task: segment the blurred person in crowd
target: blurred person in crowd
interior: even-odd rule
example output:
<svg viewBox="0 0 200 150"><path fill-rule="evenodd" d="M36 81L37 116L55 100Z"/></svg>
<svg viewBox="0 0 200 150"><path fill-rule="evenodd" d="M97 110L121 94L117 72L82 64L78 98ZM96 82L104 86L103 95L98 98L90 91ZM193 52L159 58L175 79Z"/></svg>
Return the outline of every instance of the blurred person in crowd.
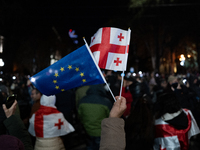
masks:
<svg viewBox="0 0 200 150"><path fill-rule="evenodd" d="M149 85L150 92L154 91L153 90L153 87L157 85L155 77L155 73L153 71L150 76Z"/></svg>
<svg viewBox="0 0 200 150"><path fill-rule="evenodd" d="M9 92L8 87L3 84L1 84L0 87L0 91L3 97L3 99L6 99L9 94Z"/></svg>
<svg viewBox="0 0 200 150"><path fill-rule="evenodd" d="M174 75L170 75L167 80L168 81L168 84L166 89L165 92L170 92L173 91L173 89L176 89L178 87L178 78L175 76ZM172 88L174 88L172 89Z"/></svg>
<svg viewBox="0 0 200 150"><path fill-rule="evenodd" d="M30 106L30 107L27 107L27 106L26 104L24 108L22 104L20 107L21 110L20 111L23 116L21 115L21 117L24 123L27 128L29 127L29 120L32 115L39 109L40 105L40 99L42 95L36 88L33 88L31 93L31 97L34 103L33 104L31 108L30 103L28 106ZM33 137L32 141L33 139L33 144L35 140Z"/></svg>
<svg viewBox="0 0 200 150"><path fill-rule="evenodd" d="M27 79L27 81L26 85L28 89L28 92L30 96L31 97L32 91L34 87L29 79ZM32 97L30 103L32 106L33 104L33 102Z"/></svg>
<svg viewBox="0 0 200 150"><path fill-rule="evenodd" d="M115 72L111 70L107 70L107 72L105 69L105 78L114 96L119 95L120 88L121 84L121 79L120 81L118 77L121 76L121 72ZM113 99L113 98L107 86L107 84L105 87L107 92L108 98L113 102L114 102Z"/></svg>
<svg viewBox="0 0 200 150"><path fill-rule="evenodd" d="M75 112L76 107L75 100L75 93L74 89L70 89L72 90L66 90L68 91L61 92L55 95L56 97L56 101L55 106L57 107L58 111L62 112L65 118L66 119L71 123L73 123L73 118L74 120L73 116Z"/></svg>
<svg viewBox="0 0 200 150"><path fill-rule="evenodd" d="M190 79L190 84L189 82L186 77L185 79L184 77L183 81L184 83L182 84L186 84L188 88L189 92L190 102L191 106L191 110L193 114L193 116L194 116L199 127L200 127L200 88L198 84L199 84L198 82L198 78L194 76L192 76L194 77Z"/></svg>
<svg viewBox="0 0 200 150"><path fill-rule="evenodd" d="M3 122L4 127L5 125L6 133L9 135L1 134L3 133L1 131L0 140L0 148L3 149L16 150L14 149L27 150L33 150L33 149L30 136L27 130L19 116L20 115L15 115L16 113L17 103L16 99L10 108L7 108L5 104L2 105L6 118ZM2 131L2 127L1 130Z"/></svg>
<svg viewBox="0 0 200 150"><path fill-rule="evenodd" d="M33 104L31 111L30 118L34 112L35 113L39 108L40 106L40 100L42 96L42 94L38 89L34 88L33 88L31 93L31 97L34 103Z"/></svg>
<svg viewBox="0 0 200 150"><path fill-rule="evenodd" d="M62 112L65 118L70 124L74 125L76 124L77 114L76 108L75 93L75 89L69 89L71 90L64 91L59 93L55 95L56 97L56 101L55 106L56 106L58 111ZM62 138L63 142L66 149L68 149L73 146L74 143L68 141L72 140L72 136L74 135L68 134L64 136L62 136ZM76 140L78 140L77 138Z"/></svg>
<svg viewBox="0 0 200 150"><path fill-rule="evenodd" d="M100 139L101 131L101 121L109 116L110 108L111 110L112 105L111 101L107 98L107 95L103 84L100 84L96 85L91 85L86 94L88 94L86 96L81 99L79 104L78 111L79 116L80 120L81 121L88 136L88 139L87 150L99 150Z"/></svg>
<svg viewBox="0 0 200 150"><path fill-rule="evenodd" d="M86 93L90 86L89 85L87 86L82 86L77 88L75 93L76 101L76 107L78 108L79 103L81 99L85 96L86 96Z"/></svg>
<svg viewBox="0 0 200 150"><path fill-rule="evenodd" d="M23 75L16 74L14 77L12 85L10 87L12 91L12 93L16 94L17 95L17 99L19 107L21 114L20 112L20 116L24 123L27 128L28 126L28 120L31 110L31 99L26 82L27 82L27 78Z"/></svg>
<svg viewBox="0 0 200 150"><path fill-rule="evenodd" d="M0 105L2 106L3 103L4 105L9 94L8 92L8 88L4 85L2 85L4 84L0 85ZM6 118L3 108L1 106L0 109L0 134L4 134L6 133L6 129L4 125L3 126L3 122ZM20 112L18 104L17 104L15 112L16 112L15 115L18 115L16 116L20 117Z"/></svg>
<svg viewBox="0 0 200 150"><path fill-rule="evenodd" d="M133 101L131 107L132 109L136 104L138 100L139 100L141 96L143 96L144 93L148 95L149 96L150 96L150 92L148 84L145 78L142 78L138 76L134 77L136 78L133 78L132 82L133 82L129 87L131 93L133 97Z"/></svg>
<svg viewBox="0 0 200 150"><path fill-rule="evenodd" d="M158 95L162 93L167 90L167 84L168 86L166 79L161 78L159 82L161 84L159 84L155 86L154 85L152 96L152 101L154 104L157 100Z"/></svg>
<svg viewBox="0 0 200 150"><path fill-rule="evenodd" d="M57 109L55 106L56 100L56 96L54 95L50 96L42 95L40 102L41 104L40 108L33 114L29 121L30 125L28 130L29 132L32 136L36 136L36 140L34 149L37 150L41 150L45 149L52 150L65 150L65 148L62 140L60 136L62 136L74 131L74 129L72 125L65 119L63 114L59 111Z"/></svg>
<svg viewBox="0 0 200 150"><path fill-rule="evenodd" d="M160 81L160 85L163 90L165 90L167 87L167 83L166 79L161 79Z"/></svg>
<svg viewBox="0 0 200 150"><path fill-rule="evenodd" d="M27 85L27 81L24 77L20 83L19 82L19 87L20 99L28 105L30 105L31 99L28 89Z"/></svg>
<svg viewBox="0 0 200 150"><path fill-rule="evenodd" d="M133 97L131 91L130 93L129 87L132 83L133 85L133 79L131 78L129 78L125 76L123 80L122 90L121 93L121 97L122 95L125 99L126 97L126 102L127 108L123 115L125 118L129 116L128 115L130 114L131 109L131 105L133 101ZM119 74L118 79L121 80L122 80L122 78Z"/></svg>
<svg viewBox="0 0 200 150"><path fill-rule="evenodd" d="M167 93L172 92L176 95L176 97L179 101L181 105L182 108L186 108L191 110L192 108L192 106L190 98L191 95L189 95L189 91L188 87L182 84L181 85L179 81L178 83L178 78L176 76L172 75L171 74L168 78L168 84L167 88L163 91L163 93Z"/></svg>
<svg viewBox="0 0 200 150"><path fill-rule="evenodd" d="M125 123L126 143L126 150L133 150L131 149L137 150L141 150L145 149L146 150L152 150L153 146L154 136L154 120L152 108L152 103L150 98L145 94L139 98L134 107L131 111L130 115L125 119Z"/></svg>
<svg viewBox="0 0 200 150"><path fill-rule="evenodd" d="M171 92L172 93L165 93L159 96L158 100L156 104L158 109L157 109L155 117L155 132L154 149L178 149L185 150L189 148L189 139L193 136L200 133L200 131L192 114L190 110L181 108L180 102L176 97L175 93Z"/></svg>

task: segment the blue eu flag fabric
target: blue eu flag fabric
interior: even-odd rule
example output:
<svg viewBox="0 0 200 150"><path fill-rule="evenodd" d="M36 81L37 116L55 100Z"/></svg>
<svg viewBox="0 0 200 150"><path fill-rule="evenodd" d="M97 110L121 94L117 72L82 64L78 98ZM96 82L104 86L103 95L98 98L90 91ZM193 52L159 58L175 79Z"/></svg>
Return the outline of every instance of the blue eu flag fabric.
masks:
<svg viewBox="0 0 200 150"><path fill-rule="evenodd" d="M42 93L48 96L56 94L76 87L88 85L100 84L105 83L105 79L104 78L100 72L100 70L96 64L95 63L91 52L87 49L86 45L84 45L71 53L67 55L52 65L48 67L31 77L30 80L35 87Z"/></svg>

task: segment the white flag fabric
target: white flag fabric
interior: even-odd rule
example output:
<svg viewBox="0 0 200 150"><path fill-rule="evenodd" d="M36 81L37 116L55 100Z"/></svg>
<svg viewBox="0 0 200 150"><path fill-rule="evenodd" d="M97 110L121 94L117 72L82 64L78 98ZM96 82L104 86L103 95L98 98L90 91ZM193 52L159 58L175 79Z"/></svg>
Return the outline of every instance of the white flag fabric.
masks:
<svg viewBox="0 0 200 150"><path fill-rule="evenodd" d="M125 71L126 69L128 54L130 39L130 32L131 34L130 28L128 31L117 28L111 27L106 27L104 28L100 28L94 35L91 39L90 48L94 56L96 61L98 64L100 68L104 69L121 71Z"/></svg>
<svg viewBox="0 0 200 150"><path fill-rule="evenodd" d="M154 141L154 150L187 150L189 147L189 141L190 137L200 133L200 131L196 122L192 114L189 110L185 109L183 111L185 112L188 118L188 127L185 129L178 130L164 121L160 118L155 121L156 137Z"/></svg>
<svg viewBox="0 0 200 150"><path fill-rule="evenodd" d="M29 121L30 123L28 131L29 131L31 135L38 137L47 138L62 136L74 131L74 129L72 125L65 119L62 113L58 111L54 105L55 105L55 96L49 96L43 95L40 101L41 105L38 111L32 115L32 116Z"/></svg>

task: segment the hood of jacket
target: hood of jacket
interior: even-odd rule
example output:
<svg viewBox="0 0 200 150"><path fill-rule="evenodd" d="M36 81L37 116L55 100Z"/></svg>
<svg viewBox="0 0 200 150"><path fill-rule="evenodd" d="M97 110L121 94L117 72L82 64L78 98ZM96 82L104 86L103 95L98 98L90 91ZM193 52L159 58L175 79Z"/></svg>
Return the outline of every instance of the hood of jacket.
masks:
<svg viewBox="0 0 200 150"><path fill-rule="evenodd" d="M100 84L96 85L91 85L87 91L86 94L89 95L94 95L92 94L96 95L107 96L106 91L104 87L104 84Z"/></svg>

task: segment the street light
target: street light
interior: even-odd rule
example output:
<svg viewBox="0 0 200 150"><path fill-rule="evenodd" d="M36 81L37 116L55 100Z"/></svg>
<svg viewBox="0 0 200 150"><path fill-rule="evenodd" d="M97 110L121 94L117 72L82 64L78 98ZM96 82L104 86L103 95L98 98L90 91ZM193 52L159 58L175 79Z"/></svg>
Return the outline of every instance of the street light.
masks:
<svg viewBox="0 0 200 150"><path fill-rule="evenodd" d="M182 54L181 54L179 59L181 67L182 66L184 66L185 60L185 56Z"/></svg>
<svg viewBox="0 0 200 150"><path fill-rule="evenodd" d="M4 65L4 63L1 57L0 60L0 67L3 67Z"/></svg>
<svg viewBox="0 0 200 150"><path fill-rule="evenodd" d="M0 53L3 53L3 41L4 37L0 35Z"/></svg>
<svg viewBox="0 0 200 150"><path fill-rule="evenodd" d="M182 54L181 53L179 60L181 61L185 61L185 56Z"/></svg>

